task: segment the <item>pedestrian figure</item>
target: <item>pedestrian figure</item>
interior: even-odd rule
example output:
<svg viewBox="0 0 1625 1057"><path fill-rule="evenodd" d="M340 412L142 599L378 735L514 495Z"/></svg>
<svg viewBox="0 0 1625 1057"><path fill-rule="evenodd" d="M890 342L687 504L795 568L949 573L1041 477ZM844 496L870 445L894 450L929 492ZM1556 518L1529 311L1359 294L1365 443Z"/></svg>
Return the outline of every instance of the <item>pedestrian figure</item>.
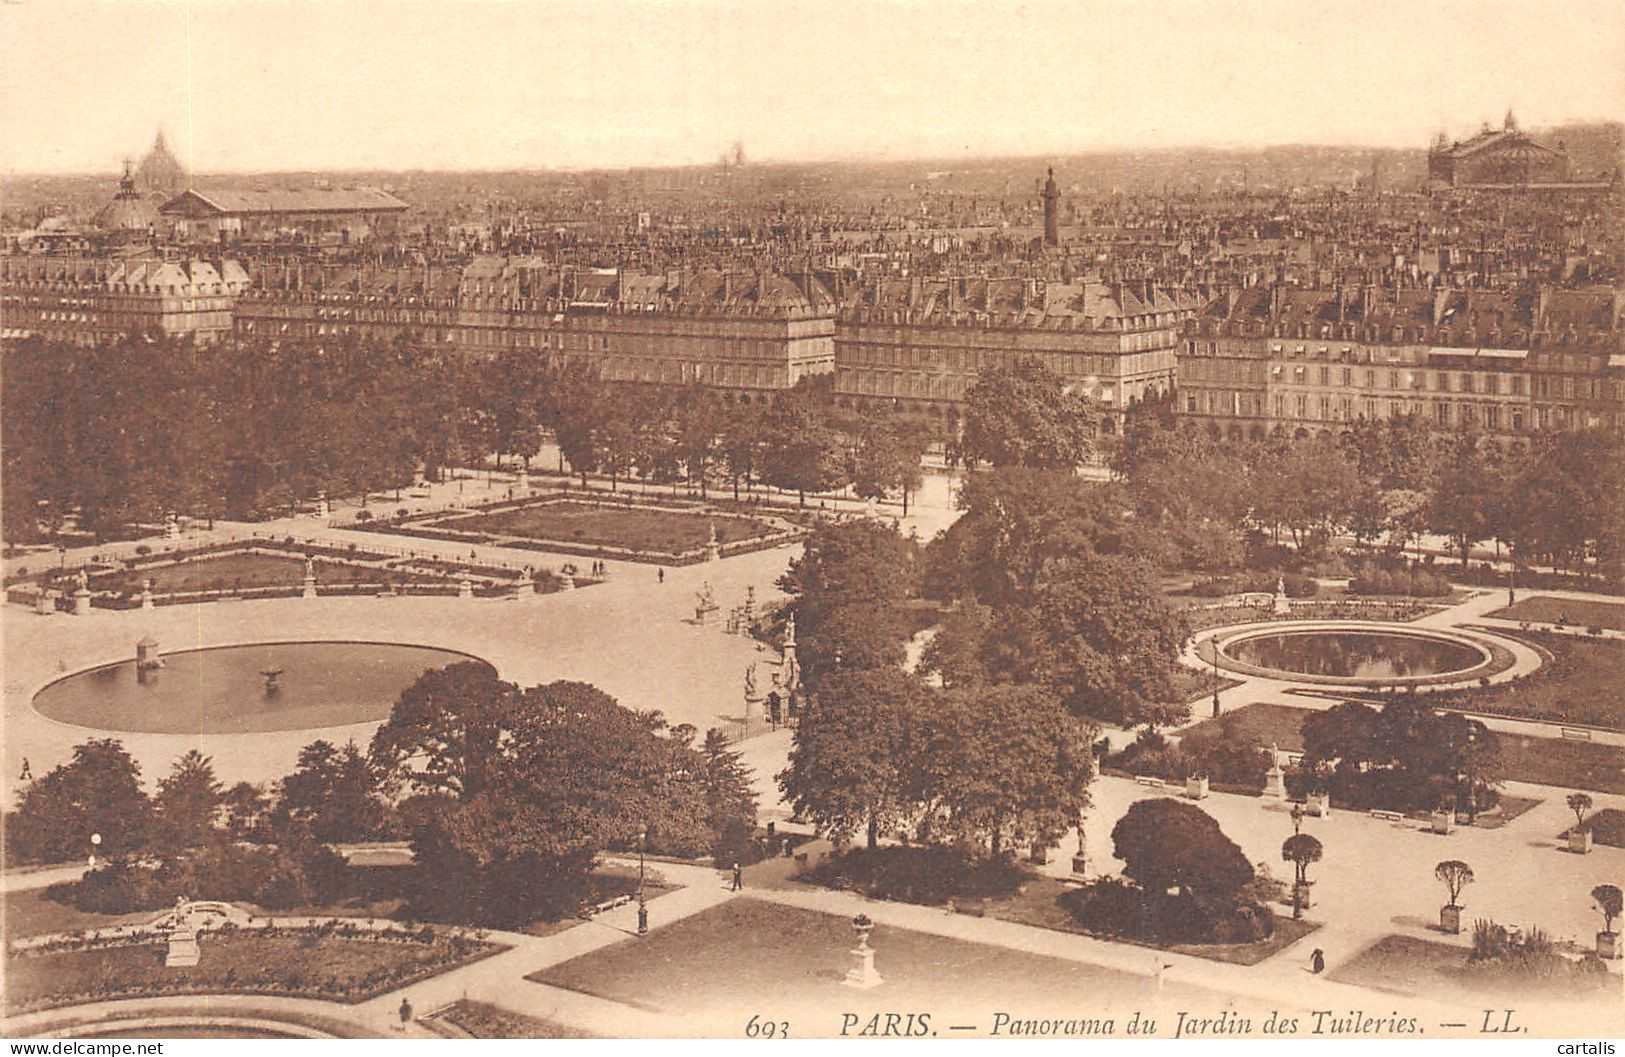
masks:
<svg viewBox="0 0 1625 1057"><path fill-rule="evenodd" d="M21 782L27 782L32 779L31 768L28 758L24 757L22 764L21 772L18 779Z"/></svg>
<svg viewBox="0 0 1625 1057"><path fill-rule="evenodd" d="M1163 989L1165 970L1170 966L1166 963L1163 963L1160 954L1154 955L1153 973L1155 981L1155 987L1159 992Z"/></svg>
<svg viewBox="0 0 1625 1057"><path fill-rule="evenodd" d="M738 891L742 889L742 870L737 860L732 867L732 880L731 891Z"/></svg>
<svg viewBox="0 0 1625 1057"><path fill-rule="evenodd" d="M788 858L792 857L793 851L793 846L790 837L783 837L782 850L783 857Z"/></svg>
<svg viewBox="0 0 1625 1057"><path fill-rule="evenodd" d="M657 569L657 582L663 584L664 580L664 570L662 566Z"/></svg>
<svg viewBox="0 0 1625 1057"><path fill-rule="evenodd" d="M1317 948L1312 952L1311 959L1311 972L1318 975L1324 971L1325 965L1324 953L1322 949Z"/></svg>
<svg viewBox="0 0 1625 1057"><path fill-rule="evenodd" d="M408 999L403 997L399 1010L400 1025L399 1030L404 1033L413 1016L413 1008Z"/></svg>

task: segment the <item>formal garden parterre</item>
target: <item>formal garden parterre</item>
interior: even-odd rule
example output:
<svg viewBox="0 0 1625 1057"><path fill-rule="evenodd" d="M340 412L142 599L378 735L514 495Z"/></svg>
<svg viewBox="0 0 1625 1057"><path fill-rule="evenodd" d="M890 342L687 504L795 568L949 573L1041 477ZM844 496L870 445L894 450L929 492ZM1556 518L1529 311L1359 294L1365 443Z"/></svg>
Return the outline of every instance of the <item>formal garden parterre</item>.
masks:
<svg viewBox="0 0 1625 1057"><path fill-rule="evenodd" d="M804 534L804 526L765 512L749 516L719 510L709 505L565 491L490 504L474 512L458 511L363 519L346 526L374 532L445 541L680 566L793 542Z"/></svg>

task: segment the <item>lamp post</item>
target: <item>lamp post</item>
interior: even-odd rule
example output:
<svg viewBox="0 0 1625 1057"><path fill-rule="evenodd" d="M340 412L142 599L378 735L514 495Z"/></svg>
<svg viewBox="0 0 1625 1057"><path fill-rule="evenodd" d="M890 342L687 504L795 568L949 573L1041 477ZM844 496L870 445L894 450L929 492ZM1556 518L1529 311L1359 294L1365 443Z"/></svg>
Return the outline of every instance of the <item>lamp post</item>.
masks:
<svg viewBox="0 0 1625 1057"><path fill-rule="evenodd" d="M96 853L102 841L101 833L97 832L90 835L90 842L92 846L91 852L88 858L88 866L92 868L96 867L97 857Z"/></svg>
<svg viewBox="0 0 1625 1057"><path fill-rule="evenodd" d="M1474 766L1476 742L1476 729L1469 728L1467 732L1467 795L1468 821L1469 825L1476 825L1476 795Z"/></svg>
<svg viewBox="0 0 1625 1057"><path fill-rule="evenodd" d="M1217 637L1214 635L1209 637L1209 645L1212 652L1211 658L1215 683L1212 700L1212 715L1215 719L1220 716L1221 712L1219 692L1220 670L1217 659L1218 655Z"/></svg>
<svg viewBox="0 0 1625 1057"><path fill-rule="evenodd" d="M642 936L648 933L648 914L645 887L646 867L645 856L647 833L647 828L640 830L639 837L639 877L637 894L638 910L638 934Z"/></svg>

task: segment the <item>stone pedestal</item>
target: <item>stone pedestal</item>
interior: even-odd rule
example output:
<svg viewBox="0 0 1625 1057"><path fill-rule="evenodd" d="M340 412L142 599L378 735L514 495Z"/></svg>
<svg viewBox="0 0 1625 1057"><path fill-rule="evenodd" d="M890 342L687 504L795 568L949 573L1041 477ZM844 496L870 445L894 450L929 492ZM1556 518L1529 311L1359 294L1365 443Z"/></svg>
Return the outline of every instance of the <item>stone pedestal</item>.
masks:
<svg viewBox="0 0 1625 1057"><path fill-rule="evenodd" d="M874 966L875 951L867 943L868 931L859 931L858 936L858 946L850 951L855 960L855 964L848 972L843 982L845 986L861 989L869 989L879 985L884 981Z"/></svg>
<svg viewBox="0 0 1625 1057"><path fill-rule="evenodd" d="M1072 874L1075 880L1083 880L1086 874L1086 866L1087 864L1085 855L1079 853L1072 856L1071 864Z"/></svg>
<svg viewBox="0 0 1625 1057"><path fill-rule="evenodd" d="M177 520L172 517L166 520L165 526L164 535L167 540L175 540L181 537Z"/></svg>
<svg viewBox="0 0 1625 1057"><path fill-rule="evenodd" d="M1047 865L1049 861L1049 849L1043 845L1038 843L1031 844L1029 856L1029 861L1036 865Z"/></svg>
<svg viewBox="0 0 1625 1057"><path fill-rule="evenodd" d="M308 575L303 579L301 594L303 598L312 599L317 597L316 582L314 576Z"/></svg>
<svg viewBox="0 0 1625 1057"><path fill-rule="evenodd" d="M560 576L560 584L561 590L574 590L576 586L574 578L572 574L568 572L563 572Z"/></svg>
<svg viewBox="0 0 1625 1057"><path fill-rule="evenodd" d="M81 586L73 593L73 611L76 616L88 616L91 611L91 601L92 595L88 588Z"/></svg>
<svg viewBox="0 0 1625 1057"><path fill-rule="evenodd" d="M1577 854L1587 854L1591 851L1593 843L1593 837L1590 829L1570 829L1567 840L1567 845L1570 852Z"/></svg>
<svg viewBox="0 0 1625 1057"><path fill-rule="evenodd" d="M1274 765L1266 772L1266 783L1263 796L1282 800L1286 799L1286 791L1284 783L1284 773L1279 765Z"/></svg>
<svg viewBox="0 0 1625 1057"><path fill-rule="evenodd" d="M1209 779L1205 777L1192 776L1187 778L1186 789L1187 796L1192 799L1203 799L1209 794Z"/></svg>
<svg viewBox="0 0 1625 1057"><path fill-rule="evenodd" d="M144 588L140 596L140 607L144 610L149 610L153 609L155 605L150 586Z"/></svg>
<svg viewBox="0 0 1625 1057"><path fill-rule="evenodd" d="M1442 907L1440 913L1440 926L1442 931L1452 934L1459 934L1461 930L1461 914L1462 908L1458 906L1447 905Z"/></svg>
<svg viewBox="0 0 1625 1057"><path fill-rule="evenodd" d="M1596 937L1596 949L1599 957L1606 960L1613 960L1621 958L1622 945L1620 933L1611 932L1597 932Z"/></svg>
<svg viewBox="0 0 1625 1057"><path fill-rule="evenodd" d="M1318 817L1329 817L1331 812L1329 794L1324 793L1310 795L1308 802L1310 811Z"/></svg>
<svg viewBox="0 0 1625 1057"><path fill-rule="evenodd" d="M717 622L718 607L714 605L698 605L695 610L695 618L697 623L703 626L714 626Z"/></svg>
<svg viewBox="0 0 1625 1057"><path fill-rule="evenodd" d="M1454 810L1435 811L1431 817L1431 832L1436 834L1447 835L1454 831Z"/></svg>
<svg viewBox="0 0 1625 1057"><path fill-rule="evenodd" d="M751 721L758 718L762 715L762 707L763 699L761 695L756 693L747 693L744 698L745 716L747 724Z"/></svg>
<svg viewBox="0 0 1625 1057"><path fill-rule="evenodd" d="M183 923L175 928L169 935L165 961L166 967L179 967L194 966L198 964L200 953L195 930Z"/></svg>
<svg viewBox="0 0 1625 1057"><path fill-rule="evenodd" d="M55 600L57 596L52 591L42 591L35 597L35 614L48 616L54 614L56 610Z"/></svg>
<svg viewBox="0 0 1625 1057"><path fill-rule="evenodd" d="M471 580L466 574L459 579L458 586L458 597L464 599L469 599L474 598L473 585Z"/></svg>

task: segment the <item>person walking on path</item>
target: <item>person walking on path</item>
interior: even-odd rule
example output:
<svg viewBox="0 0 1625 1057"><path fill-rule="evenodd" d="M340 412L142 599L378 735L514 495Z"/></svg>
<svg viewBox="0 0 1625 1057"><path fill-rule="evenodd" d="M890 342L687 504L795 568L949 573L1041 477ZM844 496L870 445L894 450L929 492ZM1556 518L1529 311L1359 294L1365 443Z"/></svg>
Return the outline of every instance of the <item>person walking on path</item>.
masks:
<svg viewBox="0 0 1625 1057"><path fill-rule="evenodd" d="M413 1007L407 998L403 997L402 1001L399 1008L399 1014L400 1024L398 1030L404 1033L413 1016Z"/></svg>
<svg viewBox="0 0 1625 1057"><path fill-rule="evenodd" d="M1310 970L1314 974L1319 974L1323 972L1325 968L1325 964L1324 953L1322 949L1317 948L1312 952Z"/></svg>
<svg viewBox="0 0 1625 1057"><path fill-rule="evenodd" d="M657 570L657 582L663 584L664 580L664 568L660 566Z"/></svg>
<svg viewBox="0 0 1625 1057"><path fill-rule="evenodd" d="M742 890L742 870L739 863L735 861L732 867L732 875L731 890L736 892Z"/></svg>

